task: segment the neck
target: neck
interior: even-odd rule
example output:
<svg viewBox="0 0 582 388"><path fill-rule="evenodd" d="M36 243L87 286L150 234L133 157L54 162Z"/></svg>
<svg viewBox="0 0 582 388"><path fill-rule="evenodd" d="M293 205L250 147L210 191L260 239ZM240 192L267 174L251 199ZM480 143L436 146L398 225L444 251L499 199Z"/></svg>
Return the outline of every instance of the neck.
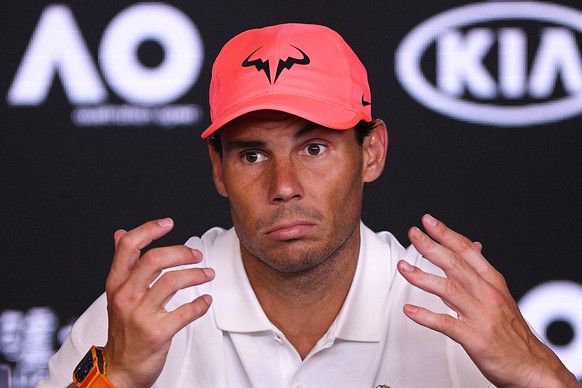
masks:
<svg viewBox="0 0 582 388"><path fill-rule="evenodd" d="M303 360L313 348L319 339L323 336L337 316L345 300L354 276L358 259L360 243L360 229L358 225L349 237L327 260L315 267L308 270L294 273L285 273L274 270L259 259L251 255L243 250L243 262L252 287L264 311L273 324L282 331L298 352Z"/></svg>

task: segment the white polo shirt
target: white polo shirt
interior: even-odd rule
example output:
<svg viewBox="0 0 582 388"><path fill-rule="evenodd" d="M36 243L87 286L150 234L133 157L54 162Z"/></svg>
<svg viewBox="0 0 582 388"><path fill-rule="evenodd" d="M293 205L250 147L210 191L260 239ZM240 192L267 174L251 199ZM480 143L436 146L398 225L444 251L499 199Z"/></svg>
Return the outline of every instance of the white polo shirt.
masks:
<svg viewBox="0 0 582 388"><path fill-rule="evenodd" d="M191 238L186 245L203 251L204 261L198 265L213 267L217 275L211 283L179 291L166 307L170 310L207 292L215 299L208 313L179 332L173 339L166 363L154 387L290 387L302 388L323 387L391 388L414 387L492 387L458 344L439 333L415 324L402 313L404 303L417 304L438 312L452 313L439 298L411 286L396 270L398 260L405 259L426 271L443 275L442 271L423 258L412 248L404 249L389 232L375 233L361 224L362 243L355 277L343 307L330 328L307 357L303 360L282 333L270 322L261 308L245 273L240 255L239 242L234 230L212 228L200 238ZM103 294L77 321L71 334L49 363L50 379L39 384L38 388L67 386L70 382L73 369L92 344L104 345L107 338L107 321L106 300Z"/></svg>

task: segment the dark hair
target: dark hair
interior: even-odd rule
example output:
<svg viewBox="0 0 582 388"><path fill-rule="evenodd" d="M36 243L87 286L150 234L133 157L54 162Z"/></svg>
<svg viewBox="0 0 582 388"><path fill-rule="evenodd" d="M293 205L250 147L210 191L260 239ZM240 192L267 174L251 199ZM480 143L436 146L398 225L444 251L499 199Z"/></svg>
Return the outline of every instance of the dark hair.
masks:
<svg viewBox="0 0 582 388"><path fill-rule="evenodd" d="M362 120L358 122L354 128L355 130L356 139L359 145L362 146L363 144L364 138L368 136L375 127L375 121L371 121L367 122L367 121Z"/></svg>
<svg viewBox="0 0 582 388"><path fill-rule="evenodd" d="M222 145L221 141L220 130L217 130L211 135L206 139L207 144L213 148L214 150L218 152L221 157L222 157Z"/></svg>
<svg viewBox="0 0 582 388"><path fill-rule="evenodd" d="M355 132L356 139L359 145L362 146L365 137L368 136L375 127L375 122L371 121L367 122L367 121L362 120L358 122L354 128ZM218 130L206 139L207 144L211 146L214 150L218 152L222 158L222 145L221 141L220 130Z"/></svg>

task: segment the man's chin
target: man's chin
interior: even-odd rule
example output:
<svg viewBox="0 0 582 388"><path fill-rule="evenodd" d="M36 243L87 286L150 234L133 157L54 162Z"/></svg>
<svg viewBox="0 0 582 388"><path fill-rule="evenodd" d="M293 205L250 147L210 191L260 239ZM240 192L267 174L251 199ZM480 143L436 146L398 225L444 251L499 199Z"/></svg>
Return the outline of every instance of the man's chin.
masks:
<svg viewBox="0 0 582 388"><path fill-rule="evenodd" d="M293 247L293 249L280 250L277 252L273 252L267 256L263 256L262 261L271 268L278 272L288 274L305 272L317 267L325 260L326 255L319 253L315 250L304 247L302 249L298 247Z"/></svg>

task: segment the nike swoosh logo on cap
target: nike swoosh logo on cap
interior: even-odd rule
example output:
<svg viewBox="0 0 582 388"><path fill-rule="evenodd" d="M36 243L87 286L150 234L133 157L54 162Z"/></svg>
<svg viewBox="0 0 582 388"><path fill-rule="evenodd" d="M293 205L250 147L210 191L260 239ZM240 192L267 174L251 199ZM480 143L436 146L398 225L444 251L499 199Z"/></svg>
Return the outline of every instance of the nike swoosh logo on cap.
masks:
<svg viewBox="0 0 582 388"><path fill-rule="evenodd" d="M364 99L364 95L362 95L361 102L363 106L366 106L371 105L371 102L367 101Z"/></svg>

